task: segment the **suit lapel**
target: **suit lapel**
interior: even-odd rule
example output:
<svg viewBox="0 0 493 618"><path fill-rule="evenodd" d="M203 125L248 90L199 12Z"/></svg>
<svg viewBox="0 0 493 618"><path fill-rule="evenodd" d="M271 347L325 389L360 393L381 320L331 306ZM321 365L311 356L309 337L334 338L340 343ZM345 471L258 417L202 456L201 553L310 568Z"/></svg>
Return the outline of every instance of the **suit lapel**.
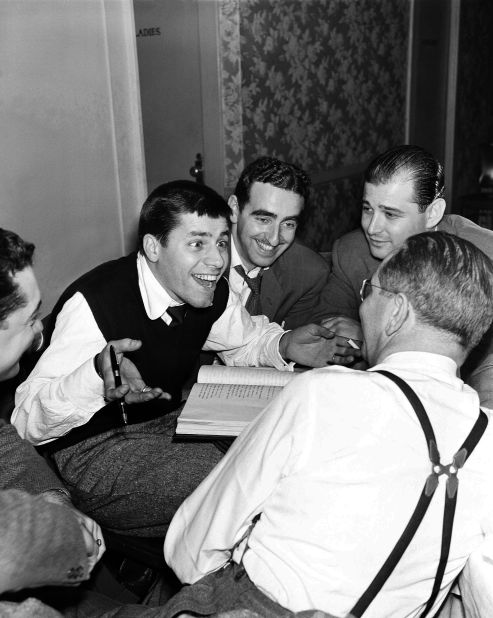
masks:
<svg viewBox="0 0 493 618"><path fill-rule="evenodd" d="M283 289L273 266L264 271L260 295L262 311L272 322L282 303L283 297Z"/></svg>

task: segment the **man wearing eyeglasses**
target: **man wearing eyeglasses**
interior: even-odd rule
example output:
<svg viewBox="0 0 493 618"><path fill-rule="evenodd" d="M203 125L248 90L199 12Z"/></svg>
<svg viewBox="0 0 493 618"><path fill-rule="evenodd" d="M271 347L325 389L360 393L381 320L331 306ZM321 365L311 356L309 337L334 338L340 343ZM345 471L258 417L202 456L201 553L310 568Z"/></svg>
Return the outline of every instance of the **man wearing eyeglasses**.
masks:
<svg viewBox="0 0 493 618"><path fill-rule="evenodd" d="M493 320L493 262L472 244L451 234L432 232L412 236L382 261L376 272L360 286L362 301L359 312L364 336L363 352L372 368L368 372L332 366L307 372L294 379L257 419L238 438L224 458L176 512L165 542L165 558L182 582L190 583L164 608L166 617L178 608L195 615L239 608L253 609L262 616L285 617L291 612L320 610L332 616L391 618L398 616L435 616L470 554L481 545L486 531L493 528L493 425L479 409L479 395L457 376L457 370ZM394 381L401 380L411 387L424 409L409 399ZM417 531L408 538L402 534L409 529Z"/></svg>
<svg viewBox="0 0 493 618"><path fill-rule="evenodd" d="M427 231L444 231L454 234L471 242L493 259L493 231L485 229L458 215L445 215L444 184L443 166L429 153L419 147L405 145L393 148L376 157L369 165L365 173L362 205L361 228L347 234L335 242L332 253L332 271L328 282L321 295L321 305L333 316L346 316L347 322L358 321L358 311L361 300L359 294L362 279L371 277L383 259L411 235ZM479 392L482 405L493 408L493 332L489 331L470 356L462 371L464 379ZM326 320L323 324L331 329L333 320Z"/></svg>

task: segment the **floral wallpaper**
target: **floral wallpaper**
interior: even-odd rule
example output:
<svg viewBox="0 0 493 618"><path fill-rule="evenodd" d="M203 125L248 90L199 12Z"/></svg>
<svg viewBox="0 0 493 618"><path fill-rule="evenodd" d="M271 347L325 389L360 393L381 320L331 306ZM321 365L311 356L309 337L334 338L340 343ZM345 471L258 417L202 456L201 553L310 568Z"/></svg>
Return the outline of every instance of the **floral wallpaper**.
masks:
<svg viewBox="0 0 493 618"><path fill-rule="evenodd" d="M303 221L298 235L306 245L318 251L330 251L335 240L343 234L357 227L360 223L360 219L363 179L362 175L357 175L314 186L311 191L310 199L307 207L306 220Z"/></svg>
<svg viewBox="0 0 493 618"><path fill-rule="evenodd" d="M456 122L454 156L454 178L452 212L461 212L460 196L479 192L480 158L480 143L493 143L493 45L492 41L493 7L491 0L461 0L459 55L457 81Z"/></svg>
<svg viewBox="0 0 493 618"><path fill-rule="evenodd" d="M265 153L298 164L308 171L319 173L366 161L389 146L404 142L409 0L238 0L231 2L223 0L221 12L223 31L229 34L223 44L223 87L228 96L241 73L241 85L234 93L241 96L241 106L236 99L225 130L226 185L232 187L243 164ZM350 208L359 212L359 198L354 202L354 180L340 180L315 187L312 216L306 227L306 237L315 249L326 250L334 238L354 227L355 213L333 214ZM351 200L344 194L350 190Z"/></svg>
<svg viewBox="0 0 493 618"><path fill-rule="evenodd" d="M225 163L225 180L224 184L228 194L232 191L244 166L243 151L243 131L242 118L243 114L241 94L242 82L239 25L240 16L239 9L239 0L223 0L220 5L219 18L219 26L221 45L221 70L222 92L223 132Z"/></svg>

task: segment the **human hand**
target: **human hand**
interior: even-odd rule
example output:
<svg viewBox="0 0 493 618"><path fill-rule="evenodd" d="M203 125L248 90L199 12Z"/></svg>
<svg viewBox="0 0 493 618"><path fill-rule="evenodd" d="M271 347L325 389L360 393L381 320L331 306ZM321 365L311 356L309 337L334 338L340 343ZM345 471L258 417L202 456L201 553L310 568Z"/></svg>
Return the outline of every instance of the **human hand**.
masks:
<svg viewBox="0 0 493 618"><path fill-rule="evenodd" d="M285 333L281 338L279 344L279 349L281 356L285 359L290 360L309 367L324 367L328 364L333 363L335 356L339 358L340 364L351 364L355 359L354 354L347 350L347 344L341 345L337 339L335 333L320 325L313 324L309 324Z"/></svg>
<svg viewBox="0 0 493 618"><path fill-rule="evenodd" d="M129 404L142 403L156 399L171 399L171 396L158 387L153 388L146 385L134 363L124 356L124 352L131 352L140 348L142 344L141 341L128 338L125 339L110 341L95 358L95 363L104 382L105 399L111 401L124 398L125 402ZM113 346L119 363L120 374L122 383L121 386L116 386L110 358L110 346Z"/></svg>
<svg viewBox="0 0 493 618"><path fill-rule="evenodd" d="M339 336L353 339L358 344L362 344L363 337L362 328L360 322L345 316L332 316L321 321L321 325L334 332Z"/></svg>
<svg viewBox="0 0 493 618"><path fill-rule="evenodd" d="M104 553L105 549L104 538L100 526L92 519L75 508L72 503L68 494L62 489L52 489L39 494L48 502L60 505L71 510L78 522L80 527L89 561L89 570L91 570Z"/></svg>
<svg viewBox="0 0 493 618"><path fill-rule="evenodd" d="M339 346L339 350L335 352L335 357L332 362L336 364L341 364L345 365L360 359L362 355L361 350L363 342L363 335L361 325L358 321L352 319L345 316L334 316L322 320L321 325L335 333ZM351 356L353 361L348 361Z"/></svg>
<svg viewBox="0 0 493 618"><path fill-rule="evenodd" d="M85 545L88 558L93 561L93 565L100 559L105 551L105 544L103 534L99 525L92 519L83 513L74 508L72 509L80 526Z"/></svg>

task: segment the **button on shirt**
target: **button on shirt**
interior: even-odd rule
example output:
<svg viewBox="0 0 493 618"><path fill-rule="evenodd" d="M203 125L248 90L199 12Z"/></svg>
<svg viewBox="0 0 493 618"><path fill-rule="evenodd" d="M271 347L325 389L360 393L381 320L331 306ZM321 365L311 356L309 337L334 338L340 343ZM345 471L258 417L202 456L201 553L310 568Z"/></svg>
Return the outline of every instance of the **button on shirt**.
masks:
<svg viewBox="0 0 493 618"><path fill-rule="evenodd" d="M35 444L43 444L68 433L71 429L84 424L104 405L104 392L103 383L94 370L93 358L107 344L83 295L78 291L66 302L58 316L50 345L26 381L18 389L16 395L16 405L11 419L20 435ZM279 341L284 331L276 323L270 323L265 316L250 316L241 304L237 295L230 293L225 311L213 325L203 349L217 352L225 364L241 366L273 366L281 370L292 370L292 366L284 362L279 353ZM147 315L151 319L162 319L169 325L171 319L167 312L168 307L177 304L157 281L143 256L139 252L137 262L139 287Z"/></svg>
<svg viewBox="0 0 493 618"><path fill-rule="evenodd" d="M183 583L191 583L227 562L230 548L241 538L256 513L262 513L249 538L243 564L252 581L266 594L291 611L317 609L342 617L349 612L385 561L409 520L431 468L423 432L414 411L400 390L387 378L379 374L335 367L313 370L293 379L259 417L243 432L212 472L180 507L170 525L165 544L165 558ZM435 431L442 462L449 463L476 421L479 413L478 394L456 377L457 366L450 358L434 354L403 352L391 355L377 368L389 370L407 381L421 399ZM365 618L418 617L430 595L439 559L445 484L443 480L413 541L386 584L365 613ZM469 556L493 525L493 427L491 423L459 475L459 492L450 556L433 615ZM233 554L238 563L245 544Z"/></svg>

